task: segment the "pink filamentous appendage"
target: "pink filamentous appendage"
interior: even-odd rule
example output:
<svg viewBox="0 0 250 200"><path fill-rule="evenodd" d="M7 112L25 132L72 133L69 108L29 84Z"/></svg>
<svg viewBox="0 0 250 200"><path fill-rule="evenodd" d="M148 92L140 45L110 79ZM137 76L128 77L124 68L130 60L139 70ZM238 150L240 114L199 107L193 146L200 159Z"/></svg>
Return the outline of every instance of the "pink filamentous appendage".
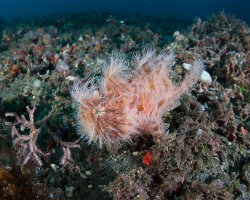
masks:
<svg viewBox="0 0 250 200"><path fill-rule="evenodd" d="M86 136L90 143L92 141L99 143L100 148L104 143L108 146L116 145L123 141L128 141L134 137L145 133L149 133L156 137L161 136L164 132L164 125L162 121L162 117L165 112L176 108L179 104L179 100L182 94L188 91L198 81L203 70L203 62L197 59L192 65L191 69L186 75L182 83L178 85L172 84L171 71L170 67L174 64L174 54L162 54L156 55L155 51L147 50L141 55L135 56L136 70L131 74L127 73L128 69L126 62L117 56L112 56L109 64L103 67L104 78L98 91L93 79L83 84L76 82L71 89L71 95L78 104L78 116L77 116L80 134Z"/></svg>

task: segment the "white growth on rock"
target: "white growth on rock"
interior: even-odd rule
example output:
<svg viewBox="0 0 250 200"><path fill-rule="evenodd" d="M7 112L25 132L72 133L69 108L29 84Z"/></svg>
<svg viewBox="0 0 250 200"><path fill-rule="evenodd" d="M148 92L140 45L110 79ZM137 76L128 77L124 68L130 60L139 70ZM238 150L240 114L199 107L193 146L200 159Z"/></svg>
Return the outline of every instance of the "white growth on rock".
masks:
<svg viewBox="0 0 250 200"><path fill-rule="evenodd" d="M212 81L211 75L206 71L204 69L203 71L200 78L201 78L201 80L209 85L211 85ZM183 63L183 68L187 70L190 70L191 64L185 63Z"/></svg>

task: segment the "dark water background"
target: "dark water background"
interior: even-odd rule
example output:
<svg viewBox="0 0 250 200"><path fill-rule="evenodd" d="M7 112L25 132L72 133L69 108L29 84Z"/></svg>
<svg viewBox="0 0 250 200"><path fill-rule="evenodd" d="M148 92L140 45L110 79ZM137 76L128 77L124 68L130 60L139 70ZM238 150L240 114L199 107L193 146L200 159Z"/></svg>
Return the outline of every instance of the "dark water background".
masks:
<svg viewBox="0 0 250 200"><path fill-rule="evenodd" d="M224 10L228 14L232 14L250 24L250 0L0 0L0 16L6 19L35 16L40 16L62 13L75 13L83 11L91 12L96 11L108 12L132 15L132 14L151 15L165 17L171 15L175 15L180 18L191 19L198 17L205 18L211 15L211 13L218 13Z"/></svg>

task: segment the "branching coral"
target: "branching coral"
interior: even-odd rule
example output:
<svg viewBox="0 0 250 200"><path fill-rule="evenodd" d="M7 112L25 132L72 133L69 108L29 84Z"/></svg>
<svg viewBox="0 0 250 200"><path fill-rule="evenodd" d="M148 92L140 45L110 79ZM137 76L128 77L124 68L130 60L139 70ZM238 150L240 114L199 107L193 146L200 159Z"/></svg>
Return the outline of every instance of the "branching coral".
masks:
<svg viewBox="0 0 250 200"><path fill-rule="evenodd" d="M6 122L6 125L11 126L12 130L11 134L14 141L14 147L17 152L19 162L23 166L27 164L31 160L35 161L40 167L43 163L40 157L47 157L52 153L44 153L37 145L37 140L40 133L42 129L36 127L46 122L54 114L56 107L51 111L49 115L45 117L41 120L35 123L34 118L35 106L31 110L27 105L27 111L29 115L29 121L23 114L21 118L15 113L6 113L5 116L8 117L13 117L17 120L14 123L10 122ZM63 156L61 160L60 164L64 166L68 166L74 163L73 159L71 155L71 148L80 148L79 141L79 139L73 142L64 142L57 137L58 136L53 135L54 139L61 144L63 151ZM21 134L17 128L20 124L22 133L26 129L30 129L29 135Z"/></svg>
<svg viewBox="0 0 250 200"><path fill-rule="evenodd" d="M49 153L45 153L41 151L38 147L36 143L38 136L40 132L40 129L36 129L34 121L34 117L35 107L31 109L27 106L27 111L29 115L29 120L26 119L24 115L23 114L21 119L17 114L13 113L6 113L5 116L8 117L15 117L16 119L16 123L6 122L6 126L7 125L12 127L12 133L11 133L13 140L15 137L14 143L14 147L18 149L20 153L20 160L22 165L24 165L31 159L35 160L40 166L42 165L42 161L40 157L41 156L46 157L50 154ZM30 134L28 135L24 135L20 134L17 128L15 127L19 125L23 126L21 128L23 132L26 129L30 129Z"/></svg>
<svg viewBox="0 0 250 200"><path fill-rule="evenodd" d="M85 135L89 142L93 141L98 142L100 147L104 144L108 146L116 145L123 141L128 141L134 137L144 133L150 133L156 138L161 137L164 131L164 126L162 119L164 112L172 110L179 105L179 100L182 94L189 90L198 80L203 70L203 64L201 60L196 60L182 82L178 85L172 84L171 71L170 67L174 64L174 54L163 54L156 55L155 51L149 50L145 50L142 55L135 56L136 70L132 75L126 73L127 69L127 63L119 57L113 55L110 60L110 64L103 67L104 76L99 92L93 81L93 79L82 85L77 81L71 89L71 94L78 104L78 119L79 129L82 135Z"/></svg>

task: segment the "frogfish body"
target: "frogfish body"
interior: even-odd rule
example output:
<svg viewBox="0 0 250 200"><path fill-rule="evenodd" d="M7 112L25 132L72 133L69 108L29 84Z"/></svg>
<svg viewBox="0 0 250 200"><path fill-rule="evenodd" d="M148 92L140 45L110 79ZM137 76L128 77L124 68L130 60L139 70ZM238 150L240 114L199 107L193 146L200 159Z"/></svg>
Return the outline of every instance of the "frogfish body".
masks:
<svg viewBox="0 0 250 200"><path fill-rule="evenodd" d="M108 146L116 145L124 141L128 141L137 136L145 133L149 133L156 137L161 136L165 131L162 117L165 112L172 110L178 106L181 95L189 90L198 81L203 69L203 64L201 60L195 61L189 71L186 75L182 83L176 85L172 83L171 72L171 67L174 61L174 54L162 54L156 55L154 51L147 50L141 55L135 57L136 69L132 74L127 73L128 68L125 61L118 57L112 56L109 64L103 67L103 71L104 77L99 88L94 84L92 79L83 84L76 82L71 89L71 94L78 104L78 112L77 119L80 134L85 136L90 142L93 141L98 143L100 147L104 144Z"/></svg>

